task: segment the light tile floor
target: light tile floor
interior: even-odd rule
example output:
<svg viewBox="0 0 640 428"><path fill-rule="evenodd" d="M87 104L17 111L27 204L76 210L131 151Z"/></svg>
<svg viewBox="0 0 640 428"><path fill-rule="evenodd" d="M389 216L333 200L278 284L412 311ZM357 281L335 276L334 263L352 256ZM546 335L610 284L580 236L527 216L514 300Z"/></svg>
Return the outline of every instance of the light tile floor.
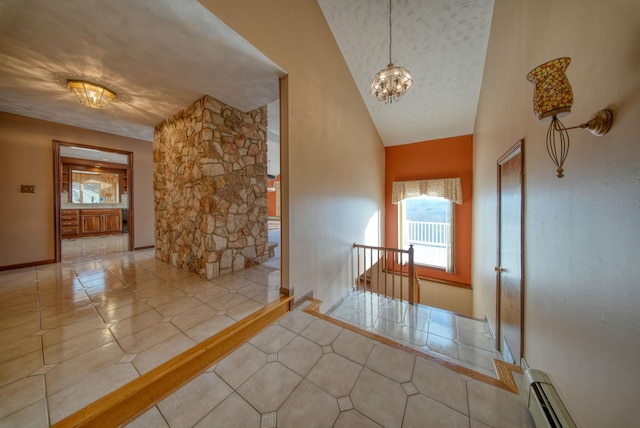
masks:
<svg viewBox="0 0 640 428"><path fill-rule="evenodd" d="M264 265L208 281L154 259L154 250L121 253L106 241L66 243L74 249L65 248L63 263L0 272L0 427L46 427L130 381L278 297L279 270ZM523 401L515 395L456 373L429 360L411 355L297 310L284 317L131 423L130 427L177 427L393 426L533 427Z"/></svg>
<svg viewBox="0 0 640 428"><path fill-rule="evenodd" d="M279 297L280 271L271 267L259 266L209 281L155 259L153 249L121 253L126 237L107 237L63 241L63 263L0 272L0 426L41 427L54 423L227 327Z"/></svg>
<svg viewBox="0 0 640 428"><path fill-rule="evenodd" d="M228 356L129 424L129 428L152 427L420 427L464 427L469 428L504 427L534 427L533 423L521 397L454 372L435 362L386 345L295 309Z"/></svg>
<svg viewBox="0 0 640 428"><path fill-rule="evenodd" d="M471 369L493 377L497 377L493 363L494 358L501 359L500 353L495 350L494 341L486 322L436 308L419 305L411 305L406 302L392 299L359 290L354 290L326 313L328 315L351 324L439 358Z"/></svg>

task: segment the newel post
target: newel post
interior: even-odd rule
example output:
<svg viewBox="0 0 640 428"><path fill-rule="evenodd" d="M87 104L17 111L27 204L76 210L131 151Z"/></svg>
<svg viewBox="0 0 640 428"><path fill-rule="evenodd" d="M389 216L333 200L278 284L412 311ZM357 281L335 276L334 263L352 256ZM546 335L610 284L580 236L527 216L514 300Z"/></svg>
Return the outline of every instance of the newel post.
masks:
<svg viewBox="0 0 640 428"><path fill-rule="evenodd" d="M415 287L414 280L415 276L414 267L414 250L413 245L410 245L408 250L409 254L409 267L408 276L409 274L408 283L408 299L410 304L414 304L414 295Z"/></svg>

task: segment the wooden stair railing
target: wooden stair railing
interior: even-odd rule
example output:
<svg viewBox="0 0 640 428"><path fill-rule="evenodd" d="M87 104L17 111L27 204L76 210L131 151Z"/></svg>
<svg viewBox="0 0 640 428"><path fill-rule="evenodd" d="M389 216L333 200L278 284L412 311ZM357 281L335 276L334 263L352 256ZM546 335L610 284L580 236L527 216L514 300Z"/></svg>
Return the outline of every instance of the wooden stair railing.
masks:
<svg viewBox="0 0 640 428"><path fill-rule="evenodd" d="M385 247L377 247L358 244L353 244L356 254L355 260L357 274L355 283L358 289L368 291L396 299L406 300L411 304L419 302L420 297L419 282L415 269L414 260L414 250L412 246L407 250Z"/></svg>

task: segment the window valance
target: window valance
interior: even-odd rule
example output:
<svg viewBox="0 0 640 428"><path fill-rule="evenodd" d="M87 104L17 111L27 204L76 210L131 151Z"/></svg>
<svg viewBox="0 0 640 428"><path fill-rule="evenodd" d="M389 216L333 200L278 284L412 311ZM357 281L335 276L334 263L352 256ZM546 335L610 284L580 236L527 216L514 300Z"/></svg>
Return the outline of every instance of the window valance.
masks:
<svg viewBox="0 0 640 428"><path fill-rule="evenodd" d="M392 203L396 204L400 201L405 199L422 195L442 197L458 204L462 204L462 194L460 178L448 178L444 179L437 179L393 182L392 195Z"/></svg>

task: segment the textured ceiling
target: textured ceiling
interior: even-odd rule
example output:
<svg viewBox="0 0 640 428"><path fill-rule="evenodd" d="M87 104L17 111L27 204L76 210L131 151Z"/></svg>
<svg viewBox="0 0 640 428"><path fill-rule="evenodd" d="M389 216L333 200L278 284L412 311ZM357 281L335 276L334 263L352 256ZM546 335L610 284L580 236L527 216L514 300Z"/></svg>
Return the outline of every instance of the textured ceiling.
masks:
<svg viewBox="0 0 640 428"><path fill-rule="evenodd" d="M388 0L317 0L332 31L385 146L404 144L473 133L476 112L493 9L493 0L393 0L392 23L392 59L395 64L403 66L412 73L413 85L399 102L388 105L378 101L368 91L376 73L387 66L389 55Z"/></svg>
<svg viewBox="0 0 640 428"><path fill-rule="evenodd" d="M195 0L1 0L0 8L0 110L21 115L152 141L154 126L206 94L244 111L268 104L278 98L278 79L285 73L256 49L235 33ZM66 87L66 81L71 78L88 80L102 84L117 92L117 99L106 110L92 110L80 105Z"/></svg>
<svg viewBox="0 0 640 428"><path fill-rule="evenodd" d="M151 141L155 125L207 94L244 111L278 100L278 79L286 73L194 0L1 0L0 9L0 111ZM385 145L396 145L472 133L494 0L393 0L393 61L411 70L414 80L413 86L399 102L388 105L379 102L368 92L372 77L388 63L388 3L384 0L318 0L374 122ZM117 92L118 98L105 110L92 110L80 105L66 87L66 79L87 79L102 84ZM277 126L268 133L273 141L278 135Z"/></svg>

